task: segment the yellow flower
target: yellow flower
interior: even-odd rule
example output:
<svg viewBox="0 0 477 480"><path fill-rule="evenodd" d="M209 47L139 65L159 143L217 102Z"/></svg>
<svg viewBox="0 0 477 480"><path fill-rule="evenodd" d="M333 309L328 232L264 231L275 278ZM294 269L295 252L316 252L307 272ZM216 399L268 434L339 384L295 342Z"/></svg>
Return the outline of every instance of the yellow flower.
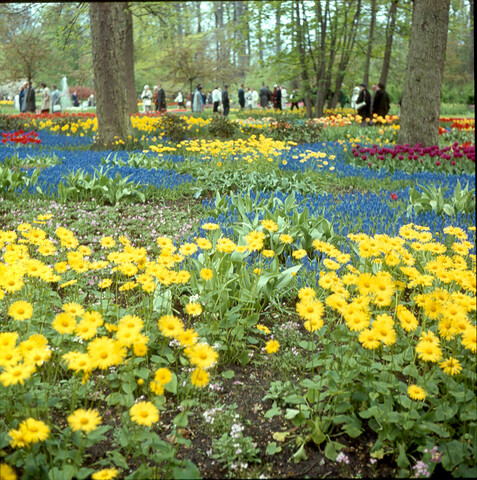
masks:
<svg viewBox="0 0 477 480"><path fill-rule="evenodd" d="M200 270L200 274L201 278L207 281L213 278L213 272L211 269L207 268L204 268Z"/></svg>
<svg viewBox="0 0 477 480"><path fill-rule="evenodd" d="M270 329L264 325L260 324L257 324L256 327L259 330L265 333L266 334L270 334Z"/></svg>
<svg viewBox="0 0 477 480"><path fill-rule="evenodd" d="M101 422L101 417L97 411L93 409L83 410L85 409L78 409L74 412L68 416L68 421L70 428L74 431L80 430L86 433L88 433L98 428L98 427Z"/></svg>
<svg viewBox="0 0 477 480"><path fill-rule="evenodd" d="M117 469L111 468L109 469L103 469L98 471L93 474L92 475L92 480L111 480L117 477L118 471Z"/></svg>
<svg viewBox="0 0 477 480"><path fill-rule="evenodd" d="M473 353L477 353L477 334L475 329L475 325L474 324L473 328L469 328L463 333L461 342L464 347L469 350Z"/></svg>
<svg viewBox="0 0 477 480"><path fill-rule="evenodd" d="M423 400L426 398L426 394L423 388L420 387L414 384L408 387L408 394L411 399L419 401Z"/></svg>
<svg viewBox="0 0 477 480"><path fill-rule="evenodd" d="M462 371L462 367L459 361L460 360L458 360L452 357L450 357L446 360L441 362L439 365L445 373L452 376L457 374L461 372Z"/></svg>
<svg viewBox="0 0 477 480"><path fill-rule="evenodd" d="M114 339L106 337L100 337L91 341L88 346L88 353L91 359L91 364L93 368L106 369L114 365L118 365L122 363L126 354L124 346Z"/></svg>
<svg viewBox="0 0 477 480"><path fill-rule="evenodd" d="M111 286L112 282L112 280L110 279L104 279L98 283L98 287L105 289Z"/></svg>
<svg viewBox="0 0 477 480"><path fill-rule="evenodd" d="M111 236L107 236L102 238L100 243L103 248L113 248L116 244L115 240Z"/></svg>
<svg viewBox="0 0 477 480"><path fill-rule="evenodd" d="M43 421L32 418L28 418L20 424L20 429L27 444L41 442L39 441L44 441L48 438L50 433L50 429Z"/></svg>
<svg viewBox="0 0 477 480"><path fill-rule="evenodd" d="M290 244L293 243L294 240L292 236L288 234L282 234L279 236L279 240L284 243L286 244Z"/></svg>
<svg viewBox="0 0 477 480"><path fill-rule="evenodd" d="M267 230L273 232L278 230L278 226L275 221L274 221L270 219L265 219L261 221L261 225Z"/></svg>
<svg viewBox="0 0 477 480"><path fill-rule="evenodd" d="M266 343L265 348L266 352L269 354L275 353L279 350L280 346L279 342L276 340L270 340Z"/></svg>
<svg viewBox="0 0 477 480"><path fill-rule="evenodd" d="M434 363L438 361L442 358L442 353L440 348L435 342L427 340L420 340L416 346L416 350L419 358L425 361L433 362Z"/></svg>
<svg viewBox="0 0 477 480"><path fill-rule="evenodd" d="M33 313L33 309L32 305L28 302L24 301L17 301L10 306L8 310L8 315L14 318L14 320L21 321L31 318Z"/></svg>
<svg viewBox="0 0 477 480"><path fill-rule="evenodd" d="M184 326L181 320L177 317L173 315L165 315L160 317L158 321L158 326L162 333L166 337L176 337L181 334L184 330Z"/></svg>
<svg viewBox="0 0 477 480"><path fill-rule="evenodd" d="M74 317L70 313L66 312L61 312L55 317L52 323L52 327L58 332L62 334L70 334L74 332L76 328L76 321Z"/></svg>
<svg viewBox="0 0 477 480"><path fill-rule="evenodd" d="M202 229L207 230L216 230L220 228L221 227L217 224L213 223L204 223L201 227Z"/></svg>
<svg viewBox="0 0 477 480"><path fill-rule="evenodd" d="M293 258L297 259L301 259L305 257L307 254L306 250L302 249L298 249L298 250L292 252L292 254Z"/></svg>
<svg viewBox="0 0 477 480"><path fill-rule="evenodd" d="M0 479L5 480L16 480L17 478L15 471L7 464L0 464Z"/></svg>
<svg viewBox="0 0 477 480"><path fill-rule="evenodd" d="M172 375L171 371L167 368L163 367L156 370L154 380L158 383L164 386L165 385L169 383L172 379Z"/></svg>
<svg viewBox="0 0 477 480"><path fill-rule="evenodd" d="M140 401L132 406L129 411L132 420L139 425L150 426L155 423L159 420L159 412L157 408L151 402L145 401Z"/></svg>
<svg viewBox="0 0 477 480"><path fill-rule="evenodd" d="M361 331L358 338L360 342L364 348L373 350L379 347L381 343L377 336L375 331L372 329L366 329L362 331Z"/></svg>
<svg viewBox="0 0 477 480"><path fill-rule="evenodd" d="M396 308L397 316L400 322L401 327L408 332L414 331L418 326L418 322L416 318L412 312L411 312L405 307L399 304Z"/></svg>
<svg viewBox="0 0 477 480"><path fill-rule="evenodd" d="M185 308L186 312L190 315L193 316L197 316L201 314L202 312L202 306L198 303L190 303L185 306Z"/></svg>
<svg viewBox="0 0 477 480"><path fill-rule="evenodd" d="M216 363L218 356L217 352L210 346L205 343L197 343L185 350L185 352L188 356L190 360L191 364L203 369L211 368Z"/></svg>
<svg viewBox="0 0 477 480"><path fill-rule="evenodd" d="M195 387L200 388L204 387L208 384L210 380L210 376L208 372L203 369L198 367L199 368L195 368L191 375L191 382Z"/></svg>
<svg viewBox="0 0 477 480"><path fill-rule="evenodd" d="M77 303L71 302L64 305L63 306L63 311L68 313L74 317L77 316L82 316L84 313L84 308L80 305Z"/></svg>
<svg viewBox="0 0 477 480"><path fill-rule="evenodd" d="M0 375L0 382L5 386L14 385L18 383L23 385L26 379L27 379L35 372L36 368L33 364L17 364L13 365L5 365L4 370Z"/></svg>

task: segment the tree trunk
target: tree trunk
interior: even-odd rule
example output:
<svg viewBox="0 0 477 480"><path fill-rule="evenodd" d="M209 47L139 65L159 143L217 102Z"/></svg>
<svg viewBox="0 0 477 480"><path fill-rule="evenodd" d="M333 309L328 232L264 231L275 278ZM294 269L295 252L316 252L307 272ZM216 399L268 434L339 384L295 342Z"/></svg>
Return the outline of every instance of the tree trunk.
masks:
<svg viewBox="0 0 477 480"><path fill-rule="evenodd" d="M397 9L399 0L393 0L389 10L388 22L386 30L386 42L381 74L379 82L386 85L389 72L391 56L393 39L395 28L396 23Z"/></svg>
<svg viewBox="0 0 477 480"><path fill-rule="evenodd" d="M437 145L442 82L444 69L449 15L450 0L414 0L406 73L404 85L401 109L401 124L398 142L402 144L407 143L413 145L421 142L424 146Z"/></svg>
<svg viewBox="0 0 477 480"><path fill-rule="evenodd" d="M296 26L297 46L300 60L301 70L302 83L304 94L304 102L306 110L306 115L308 119L311 119L313 115L312 108L312 104L310 94L310 84L306 62L306 56L305 51L303 34L303 30L301 25L300 0L295 0L296 16Z"/></svg>
<svg viewBox="0 0 477 480"><path fill-rule="evenodd" d="M275 30L274 34L275 38L275 53L278 57L281 51L281 2L277 2L277 4L275 12Z"/></svg>
<svg viewBox="0 0 477 480"><path fill-rule="evenodd" d="M128 99L129 113L134 114L138 112L137 103L137 96L135 84L134 65L134 51L133 28L133 19L129 4L126 1L124 9L126 25L125 42L125 55L124 59L125 63L125 70Z"/></svg>
<svg viewBox="0 0 477 480"><path fill-rule="evenodd" d="M91 2L89 9L92 43L92 54L95 90L97 98L98 144L110 147L118 138L124 141L128 141L128 136L134 135L129 113L125 68L125 52L126 22L123 2Z"/></svg>
<svg viewBox="0 0 477 480"><path fill-rule="evenodd" d="M365 67L363 77L363 83L369 86L369 73L372 50L375 24L376 18L376 0L371 0L371 18L369 32L367 51L366 56L365 63Z"/></svg>
<svg viewBox="0 0 477 480"><path fill-rule="evenodd" d="M469 71L472 81L474 81L474 0L469 0L470 14L470 26L469 49Z"/></svg>

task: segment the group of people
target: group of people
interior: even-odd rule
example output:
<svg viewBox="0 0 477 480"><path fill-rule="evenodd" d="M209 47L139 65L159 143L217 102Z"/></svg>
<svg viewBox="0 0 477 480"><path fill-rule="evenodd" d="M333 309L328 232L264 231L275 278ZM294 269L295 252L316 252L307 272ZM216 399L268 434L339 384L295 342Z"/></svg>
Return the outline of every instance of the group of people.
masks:
<svg viewBox="0 0 477 480"><path fill-rule="evenodd" d="M167 109L166 97L165 92L160 83L158 85L154 86L151 92L149 85L145 85L142 93L141 98L143 102L143 113L149 112L153 111L153 107L155 112L165 112Z"/></svg>
<svg viewBox="0 0 477 480"><path fill-rule="evenodd" d="M384 118L389 113L390 107L390 98L383 83L379 83L372 86L373 95L370 94L365 83L361 83L358 87L355 87L351 101L351 107L356 109L358 114L363 118L363 125L367 123L372 124L374 115Z"/></svg>
<svg viewBox="0 0 477 480"><path fill-rule="evenodd" d="M61 111L61 94L55 85L52 85L52 89L51 92L45 83L41 83L41 105L40 109L41 113L48 113ZM19 99L19 108L21 113L36 113L36 95L35 91L30 80L22 86L18 97Z"/></svg>

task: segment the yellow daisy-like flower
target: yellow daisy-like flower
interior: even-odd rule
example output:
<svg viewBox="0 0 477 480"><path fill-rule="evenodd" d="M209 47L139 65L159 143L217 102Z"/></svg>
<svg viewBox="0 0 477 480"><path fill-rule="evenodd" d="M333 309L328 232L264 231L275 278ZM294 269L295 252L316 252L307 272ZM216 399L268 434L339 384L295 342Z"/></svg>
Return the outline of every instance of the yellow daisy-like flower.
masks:
<svg viewBox="0 0 477 480"><path fill-rule="evenodd" d="M417 319L412 312L402 305L398 305L396 308L397 316L399 320L401 327L407 332L411 332L417 329L418 325Z"/></svg>
<svg viewBox="0 0 477 480"><path fill-rule="evenodd" d="M207 369L213 366L217 362L218 354L209 344L203 343L197 343L185 350L185 352L188 356L190 360L191 364L203 369Z"/></svg>
<svg viewBox="0 0 477 480"><path fill-rule="evenodd" d="M52 323L52 327L60 334L70 334L74 332L76 328L76 321L74 317L70 313L66 312L60 312L55 318Z"/></svg>
<svg viewBox="0 0 477 480"><path fill-rule="evenodd" d="M180 247L179 251L182 255L187 256L193 255L196 251L197 253L198 248L197 244L191 243L185 243Z"/></svg>
<svg viewBox="0 0 477 480"><path fill-rule="evenodd" d="M20 424L20 430L21 430L26 443L29 444L44 441L48 438L50 433L50 429L43 421L32 418L28 418Z"/></svg>
<svg viewBox="0 0 477 480"><path fill-rule="evenodd" d="M473 328L469 328L462 334L462 338L461 342L464 347L465 348L469 350L473 353L477 353L477 335L476 330L474 324Z"/></svg>
<svg viewBox="0 0 477 480"><path fill-rule="evenodd" d="M31 364L17 364L13 365L5 365L4 370L0 375L0 381L5 387L19 383L23 385L26 379L27 379L34 373L36 369L35 365Z"/></svg>
<svg viewBox="0 0 477 480"><path fill-rule="evenodd" d="M98 283L98 287L102 288L100 289L105 289L110 287L112 284L112 280L110 279L104 279Z"/></svg>
<svg viewBox="0 0 477 480"><path fill-rule="evenodd" d="M198 334L192 329L189 329L185 330L177 336L177 339L182 347L189 347L197 343L198 339Z"/></svg>
<svg viewBox="0 0 477 480"><path fill-rule="evenodd" d="M208 372L201 368L195 368L191 375L191 382L194 386L198 388L202 388L208 384L210 380L210 376Z"/></svg>
<svg viewBox="0 0 477 480"><path fill-rule="evenodd" d="M184 326L181 320L177 317L173 315L165 315L160 317L158 321L158 326L162 333L166 337L176 337L181 334L184 330Z"/></svg>
<svg viewBox="0 0 477 480"><path fill-rule="evenodd" d="M103 469L98 471L93 474L92 475L92 480L112 480L116 478L118 474L118 470L113 468L108 468L110 469Z"/></svg>
<svg viewBox="0 0 477 480"><path fill-rule="evenodd" d="M4 463L0 464L0 479L5 480L16 480L17 476L15 472L8 464L2 464Z"/></svg>
<svg viewBox="0 0 477 480"><path fill-rule="evenodd" d="M201 227L202 229L207 230L211 230L211 231L219 229L220 227L218 224L214 223L204 223Z"/></svg>
<svg viewBox="0 0 477 480"><path fill-rule="evenodd" d="M205 280L207 281L213 278L213 272L211 269L207 268L204 268L200 270L200 277Z"/></svg>
<svg viewBox="0 0 477 480"><path fill-rule="evenodd" d="M307 254L306 250L302 249L299 249L292 252L292 254L293 258L297 259L301 259L305 257Z"/></svg>
<svg viewBox="0 0 477 480"><path fill-rule="evenodd" d="M159 420L159 412L157 408L151 402L145 401L140 401L132 406L129 411L132 420L139 425L150 426L155 423Z"/></svg>
<svg viewBox="0 0 477 480"><path fill-rule="evenodd" d="M275 353L279 350L280 346L279 342L276 340L270 340L266 343L265 348L266 352L269 354Z"/></svg>
<svg viewBox="0 0 477 480"><path fill-rule="evenodd" d="M64 305L63 306L63 311L68 313L74 317L77 316L82 316L85 312L83 307L77 303L71 302Z"/></svg>
<svg viewBox="0 0 477 480"><path fill-rule="evenodd" d="M294 240L292 236L288 234L281 234L279 237L279 239L282 243L289 244L293 243Z"/></svg>
<svg viewBox="0 0 477 480"><path fill-rule="evenodd" d="M203 250L208 250L212 248L212 244L208 239L204 238L197 238L196 240L197 246Z"/></svg>
<svg viewBox="0 0 477 480"><path fill-rule="evenodd" d="M12 317L14 320L21 321L26 320L31 318L33 314L33 309L32 305L28 302L24 301L16 301L9 307L8 311L8 315Z"/></svg>
<svg viewBox="0 0 477 480"><path fill-rule="evenodd" d="M315 297L316 295L316 293L314 289L310 287L302 287L304 288L300 288L298 292L298 297L301 299L299 300L311 299Z"/></svg>
<svg viewBox="0 0 477 480"><path fill-rule="evenodd" d="M98 428L98 427L101 422L101 417L97 411L93 409L83 410L85 409L79 409L68 416L68 421L70 428L74 431L80 430L86 433L88 433Z"/></svg>
<svg viewBox="0 0 477 480"><path fill-rule="evenodd" d="M265 219L261 221L261 225L267 230L271 232L277 231L278 230L278 226L275 221L274 221L270 219Z"/></svg>
<svg viewBox="0 0 477 480"><path fill-rule="evenodd" d="M257 324L256 327L259 330L265 333L266 334L270 334L270 329L264 325L260 324Z"/></svg>
<svg viewBox="0 0 477 480"><path fill-rule="evenodd" d="M414 400L420 401L425 400L426 396L426 394L423 388L413 384L408 387L408 394L411 399Z"/></svg>
<svg viewBox="0 0 477 480"><path fill-rule="evenodd" d="M449 357L449 358L441 362L439 365L446 374L449 375L453 376L460 373L462 371L462 367L458 359L452 358L454 357Z"/></svg>
<svg viewBox="0 0 477 480"><path fill-rule="evenodd" d="M323 324L323 320L320 318L316 317L308 320L304 322L304 326L307 331L313 332L322 328Z"/></svg>
<svg viewBox="0 0 477 480"><path fill-rule="evenodd" d="M439 346L435 343L431 341L425 340L420 340L416 346L416 352L418 353L418 357L423 360L427 362L432 362L434 363L439 361L442 357L442 352Z"/></svg>
<svg viewBox="0 0 477 480"><path fill-rule="evenodd" d="M162 385L165 385L169 383L172 379L172 375L171 371L167 368L163 367L156 370L154 380L158 383Z"/></svg>
<svg viewBox="0 0 477 480"><path fill-rule="evenodd" d="M363 347L367 349L373 350L377 348L381 345L381 343L377 336L375 331L372 329L366 329L361 331L358 338Z"/></svg>
<svg viewBox="0 0 477 480"><path fill-rule="evenodd" d="M202 312L202 306L198 303L190 303L185 306L185 308L186 312L190 315L193 316L197 316L201 314Z"/></svg>
<svg viewBox="0 0 477 480"><path fill-rule="evenodd" d="M103 248L112 248L116 245L116 241L110 236L106 236L101 239L100 244Z"/></svg>

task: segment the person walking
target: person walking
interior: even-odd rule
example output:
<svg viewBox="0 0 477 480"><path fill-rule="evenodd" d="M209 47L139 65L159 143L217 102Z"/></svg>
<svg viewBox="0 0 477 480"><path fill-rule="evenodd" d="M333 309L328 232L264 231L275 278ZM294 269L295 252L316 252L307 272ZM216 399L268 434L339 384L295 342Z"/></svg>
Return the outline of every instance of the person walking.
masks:
<svg viewBox="0 0 477 480"><path fill-rule="evenodd" d="M281 93L281 108L282 110L286 110L287 108L287 101L288 97L286 89L285 89L282 85L280 89Z"/></svg>
<svg viewBox="0 0 477 480"><path fill-rule="evenodd" d="M177 102L178 106L179 107L183 109L185 108L184 100L183 95L181 91L179 91L174 101Z"/></svg>
<svg viewBox="0 0 477 480"><path fill-rule="evenodd" d="M218 86L216 86L212 92L213 112L213 113L217 113L218 112L218 108L221 100L221 92Z"/></svg>
<svg viewBox="0 0 477 480"><path fill-rule="evenodd" d="M238 101L241 109L243 109L245 106L245 94L244 85L242 84L239 89L238 92Z"/></svg>
<svg viewBox="0 0 477 480"><path fill-rule="evenodd" d="M203 110L203 98L201 92L202 88L201 84L198 84L194 93L192 103L192 111L196 113L201 113Z"/></svg>
<svg viewBox="0 0 477 480"><path fill-rule="evenodd" d="M27 88L25 94L24 103L25 101L25 112L34 113L36 112L36 104L35 91L30 80L27 83Z"/></svg>
<svg viewBox="0 0 477 480"><path fill-rule="evenodd" d="M359 85L360 89L360 93L356 101L357 115L361 116L362 120L361 124L364 125L370 120L371 114L371 97L369 92L367 89L366 84L363 83Z"/></svg>
<svg viewBox="0 0 477 480"><path fill-rule="evenodd" d="M282 98L281 91L278 85L275 85L272 97L273 104L274 108L278 110L282 110L282 105L281 100Z"/></svg>
<svg viewBox="0 0 477 480"><path fill-rule="evenodd" d="M245 108L250 109L252 108L252 92L249 86L247 89L245 93Z"/></svg>
<svg viewBox="0 0 477 480"><path fill-rule="evenodd" d="M384 119L389 112L390 108L390 98L387 92L383 83L378 83L376 91L374 96L374 100L372 106L372 116L381 117Z"/></svg>
<svg viewBox="0 0 477 480"><path fill-rule="evenodd" d="M141 95L141 98L143 102L143 113L149 112L151 109L152 99L153 95L148 85L145 85L143 91Z"/></svg>
<svg viewBox="0 0 477 480"><path fill-rule="evenodd" d="M293 89L293 90L290 96L291 106L290 110L293 110L295 107L298 111L299 109L299 104L298 106L299 100L299 98L297 89Z"/></svg>
<svg viewBox="0 0 477 480"><path fill-rule="evenodd" d="M260 100L260 106L263 108L267 108L268 106L269 97L269 93L268 89L263 82L259 92Z"/></svg>
<svg viewBox="0 0 477 480"><path fill-rule="evenodd" d="M26 111L26 107L25 96L27 88L27 83L25 83L22 87L19 94L19 105L20 113L24 113Z"/></svg>
<svg viewBox="0 0 477 480"><path fill-rule="evenodd" d="M223 113L224 117L227 117L229 113L230 105L229 95L228 90L228 85L224 85L224 89L222 92L222 99Z"/></svg>
<svg viewBox="0 0 477 480"><path fill-rule="evenodd" d="M253 109L257 109L258 107L259 98L259 94L252 86L251 88L251 108Z"/></svg>
<svg viewBox="0 0 477 480"><path fill-rule="evenodd" d="M162 112L166 112L167 110L166 95L164 90L162 87L161 83L158 84L157 100L157 104L156 111Z"/></svg>
<svg viewBox="0 0 477 480"><path fill-rule="evenodd" d="M61 101L61 94L57 88L57 87L54 83L52 86L50 101L51 99L51 105L52 113L58 112L62 112Z"/></svg>
<svg viewBox="0 0 477 480"><path fill-rule="evenodd" d="M48 113L50 112L51 104L51 98L50 91L44 82L40 85L42 86L41 97L41 113Z"/></svg>

